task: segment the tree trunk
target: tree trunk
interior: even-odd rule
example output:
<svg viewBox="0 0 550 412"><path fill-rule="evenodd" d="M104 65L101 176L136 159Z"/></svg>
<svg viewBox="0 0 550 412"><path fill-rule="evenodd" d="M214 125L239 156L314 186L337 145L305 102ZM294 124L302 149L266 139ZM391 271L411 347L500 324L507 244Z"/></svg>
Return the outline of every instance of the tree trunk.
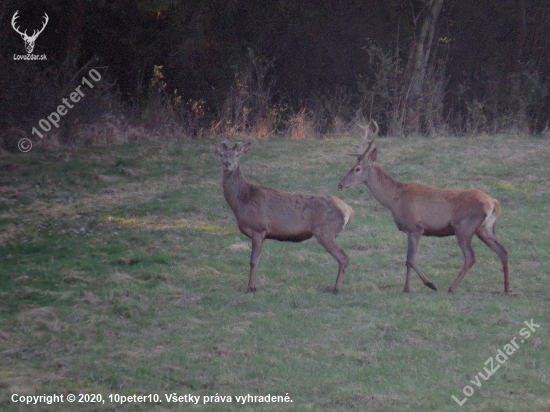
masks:
<svg viewBox="0 0 550 412"><path fill-rule="evenodd" d="M421 115L424 108L422 104L423 90L423 85L431 51L437 20L444 0L429 0L426 5L427 11L423 21L419 35L414 44L411 53L409 61L410 73L410 84L406 101L406 112L404 129L406 133L415 133L419 132Z"/></svg>
<svg viewBox="0 0 550 412"><path fill-rule="evenodd" d="M526 12L526 4L525 0L518 0L519 15L519 19L517 28L516 41L516 48L517 50L516 59L518 63L521 59L523 54L523 49L527 35Z"/></svg>
<svg viewBox="0 0 550 412"><path fill-rule="evenodd" d="M58 28L62 33L65 33L66 43L66 51L67 55L78 56L81 44L80 44L83 32L85 12L87 7L86 1L82 0L75 0L70 3L69 9L64 16L59 19Z"/></svg>

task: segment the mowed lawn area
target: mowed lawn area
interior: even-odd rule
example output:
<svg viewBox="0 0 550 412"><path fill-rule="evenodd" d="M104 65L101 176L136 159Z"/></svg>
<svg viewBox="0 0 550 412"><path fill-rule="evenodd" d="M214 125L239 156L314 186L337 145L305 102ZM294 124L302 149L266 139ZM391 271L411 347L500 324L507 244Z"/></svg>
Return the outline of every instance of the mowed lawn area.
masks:
<svg viewBox="0 0 550 412"><path fill-rule="evenodd" d="M503 210L495 225L498 239L509 250L511 293L505 295L501 260L476 237L472 243L478 260L454 294L446 293L464 263L455 237L422 238L416 263L440 291L427 289L415 273L411 279L411 293L404 294L407 236L397 230L389 211L379 204L364 186L338 192L337 185L356 161L345 154L358 137L333 140L256 140L240 164L248 181L286 191L337 195L354 209L355 219L338 237L351 260L339 295L331 294L337 273L337 262L314 239L299 243L265 242L259 265L256 293L246 293L251 243L240 231L222 193L220 158L211 151L209 141L186 141L179 144L136 144L106 147L63 148L0 156L0 410L5 411L149 411L182 410L223 411L549 411L550 402L550 140L535 137L481 136L474 138L377 138L378 163L393 179L451 189L479 188L500 201Z"/></svg>

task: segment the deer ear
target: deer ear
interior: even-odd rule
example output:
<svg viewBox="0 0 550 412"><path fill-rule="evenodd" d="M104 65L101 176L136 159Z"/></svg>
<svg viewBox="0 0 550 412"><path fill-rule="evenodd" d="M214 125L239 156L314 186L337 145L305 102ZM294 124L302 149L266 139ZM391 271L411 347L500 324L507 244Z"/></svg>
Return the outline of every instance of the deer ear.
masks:
<svg viewBox="0 0 550 412"><path fill-rule="evenodd" d="M377 159L377 149L375 149L377 148L373 149L371 153L369 155L369 160L374 161Z"/></svg>
<svg viewBox="0 0 550 412"><path fill-rule="evenodd" d="M240 146L239 147L239 155L243 155L247 153L249 151L252 144L252 142L249 142L244 145Z"/></svg>

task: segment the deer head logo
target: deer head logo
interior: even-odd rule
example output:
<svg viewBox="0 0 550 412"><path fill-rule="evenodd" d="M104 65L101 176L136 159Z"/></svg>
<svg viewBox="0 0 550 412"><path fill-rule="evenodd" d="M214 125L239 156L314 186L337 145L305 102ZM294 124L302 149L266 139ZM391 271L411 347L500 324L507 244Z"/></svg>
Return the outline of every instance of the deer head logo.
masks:
<svg viewBox="0 0 550 412"><path fill-rule="evenodd" d="M46 26L49 20L48 14L44 13L45 20L41 29L39 30L34 30L31 36L26 35L26 30L22 33L16 25L16 21L18 17L18 11L16 11L12 18L11 24L13 28L17 33L21 35L25 43L25 47L28 54L32 53L34 48L36 39Z"/></svg>

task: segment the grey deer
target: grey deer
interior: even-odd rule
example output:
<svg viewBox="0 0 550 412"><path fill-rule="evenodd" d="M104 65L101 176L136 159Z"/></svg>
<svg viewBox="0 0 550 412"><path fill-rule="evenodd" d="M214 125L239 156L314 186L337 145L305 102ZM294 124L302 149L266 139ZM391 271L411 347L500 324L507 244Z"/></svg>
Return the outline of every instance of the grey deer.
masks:
<svg viewBox="0 0 550 412"><path fill-rule="evenodd" d="M422 272L414 262L421 236L435 236L439 237L456 235L460 247L464 256L463 268L448 291L452 292L456 289L476 260L471 244L474 234L499 256L503 265L504 279L504 291L509 293L508 251L498 242L494 230L495 222L501 211L499 202L480 190L475 189L463 190L453 190L439 189L424 185L403 183L394 180L376 163L377 155L377 148L366 156L379 131L376 121L372 121L366 126L361 126L365 131L365 137L360 145L354 145L360 148L359 153L349 154L357 157L357 162L339 184L339 189L346 189L362 183L368 187L375 199L390 211L399 230L405 232L408 237L408 246L406 264L407 271L404 292L410 292L410 278L411 268L415 270L426 286L435 290L438 288ZM374 134L366 149L362 150L363 145L368 139L370 125L374 125Z"/></svg>
<svg viewBox="0 0 550 412"><path fill-rule="evenodd" d="M335 196L284 192L250 183L243 176L238 159L249 151L252 143L243 144L239 142L230 148L224 141L219 147L211 143L211 149L221 157L223 168L222 180L224 197L234 213L240 232L252 239L252 245L248 291L252 292L256 291L256 273L263 244L265 239L273 239L281 241L301 242L313 237L337 260L339 268L333 292L338 293L342 284L349 259L337 240L337 236L353 219L353 209Z"/></svg>

